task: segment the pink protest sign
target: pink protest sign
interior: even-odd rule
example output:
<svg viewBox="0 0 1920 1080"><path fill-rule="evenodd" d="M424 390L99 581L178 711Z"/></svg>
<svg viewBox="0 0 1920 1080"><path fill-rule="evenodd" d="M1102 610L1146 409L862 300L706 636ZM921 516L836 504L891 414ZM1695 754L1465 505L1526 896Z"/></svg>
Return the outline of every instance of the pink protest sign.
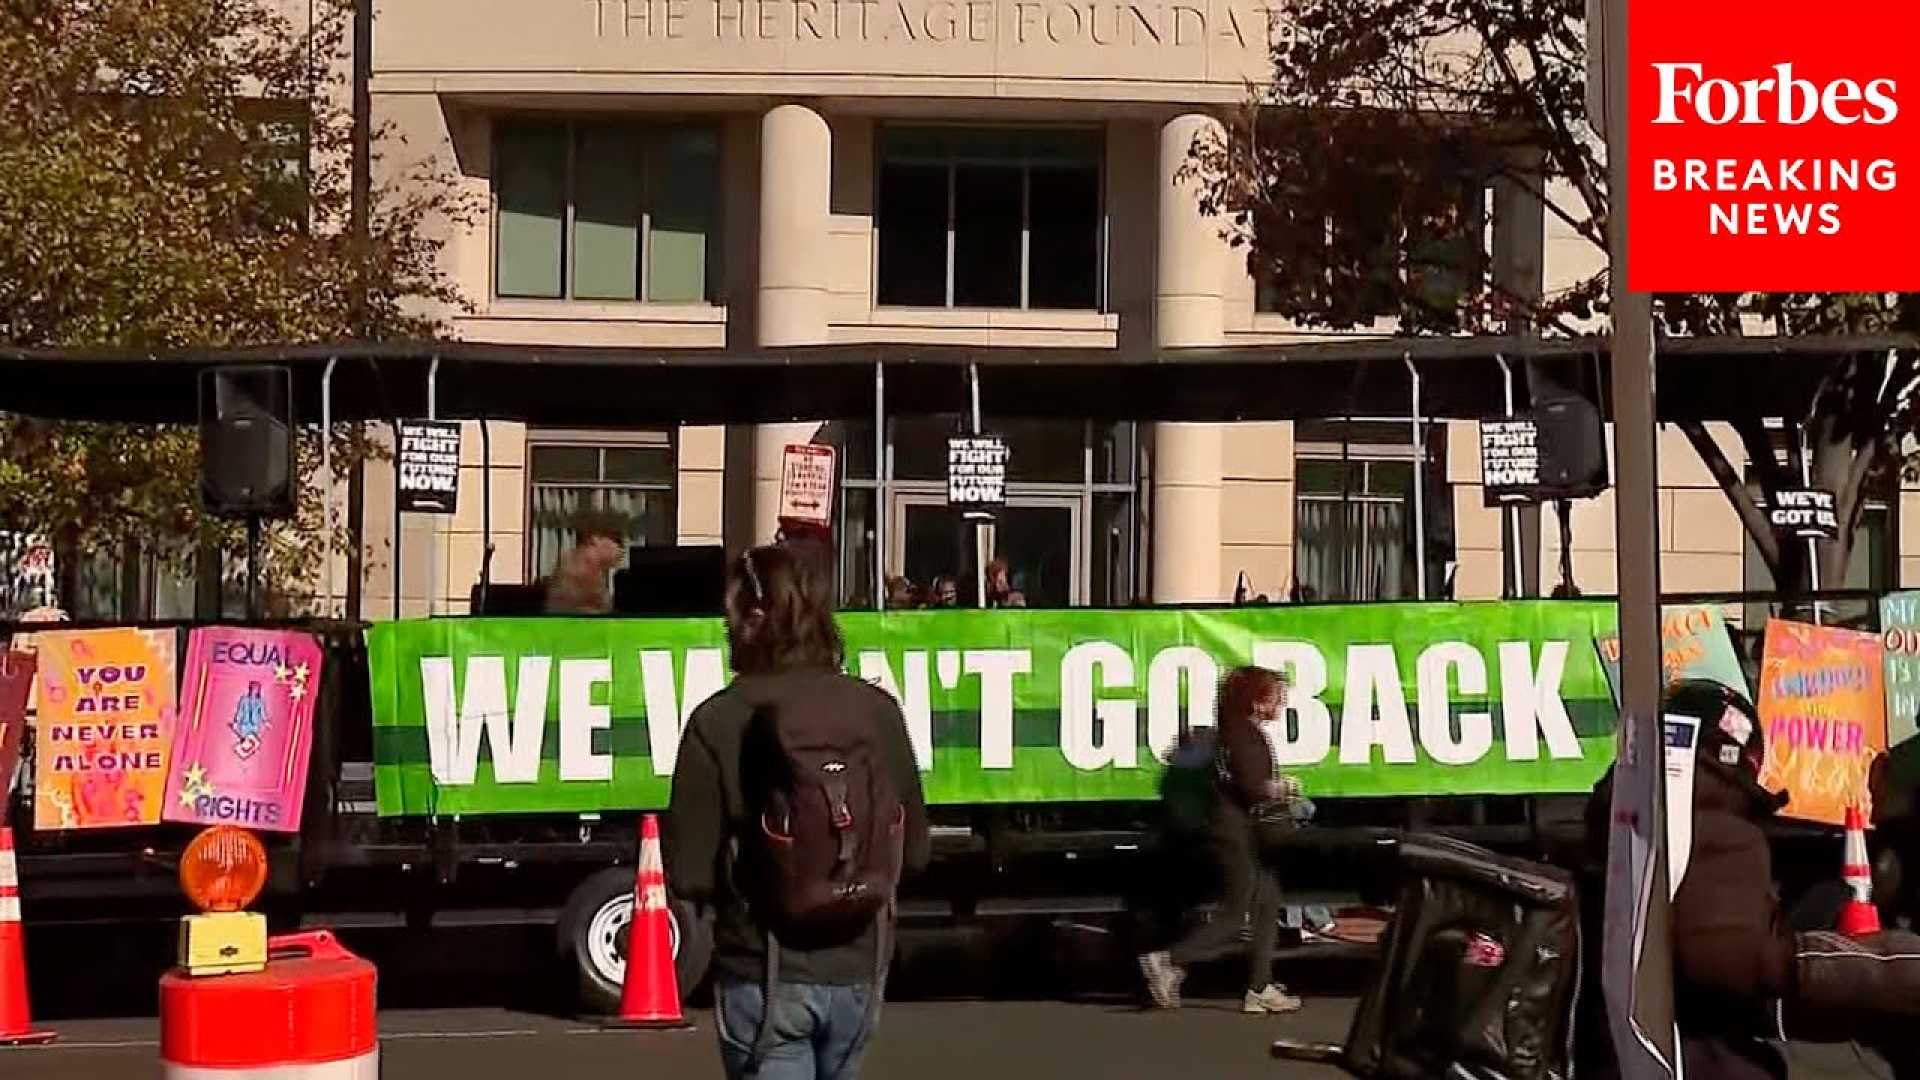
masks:
<svg viewBox="0 0 1920 1080"><path fill-rule="evenodd" d="M166 792L165 820L201 824L231 824L263 831L298 832L312 740L312 723L323 653L310 635L295 632L206 626L190 634L180 726Z"/></svg>

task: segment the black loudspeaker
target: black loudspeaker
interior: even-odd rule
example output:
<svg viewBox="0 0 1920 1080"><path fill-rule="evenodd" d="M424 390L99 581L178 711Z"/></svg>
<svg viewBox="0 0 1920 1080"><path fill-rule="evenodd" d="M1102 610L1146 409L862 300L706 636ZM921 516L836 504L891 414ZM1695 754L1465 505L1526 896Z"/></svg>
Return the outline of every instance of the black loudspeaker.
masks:
<svg viewBox="0 0 1920 1080"><path fill-rule="evenodd" d="M510 616L536 616L545 614L546 587L545 583L523 584L491 583L485 590L477 583L470 592L470 608L473 615Z"/></svg>
<svg viewBox="0 0 1920 1080"><path fill-rule="evenodd" d="M1590 498L1607 489L1609 478L1607 447L1604 424L1600 411L1590 396L1535 373L1530 375L1539 460L1538 477L1542 498Z"/></svg>
<svg viewBox="0 0 1920 1080"><path fill-rule="evenodd" d="M203 505L214 515L235 518L290 518L295 508L295 471L293 466L291 370L285 367L213 367L200 373L199 407Z"/></svg>
<svg viewBox="0 0 1920 1080"><path fill-rule="evenodd" d="M613 608L623 615L716 615L723 612L727 565L724 549L717 546L654 547L631 547L627 568L616 572L613 579Z"/></svg>

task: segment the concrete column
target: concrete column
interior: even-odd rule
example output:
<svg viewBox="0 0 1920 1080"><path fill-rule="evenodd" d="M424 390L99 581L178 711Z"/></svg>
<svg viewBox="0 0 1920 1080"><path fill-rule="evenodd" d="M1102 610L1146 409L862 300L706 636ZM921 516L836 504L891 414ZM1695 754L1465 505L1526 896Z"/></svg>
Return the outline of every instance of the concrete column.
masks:
<svg viewBox="0 0 1920 1080"><path fill-rule="evenodd" d="M1161 128L1158 149L1157 244L1155 263L1155 345L1164 348L1222 345L1224 338L1224 293L1232 252L1220 234L1220 223L1201 214L1195 185L1177 178L1196 137L1206 131L1222 132L1218 121L1200 113L1175 117ZM1223 430L1216 424L1161 423L1154 431L1152 526L1152 599L1157 603L1208 602L1227 596L1221 570Z"/></svg>
<svg viewBox="0 0 1920 1080"><path fill-rule="evenodd" d="M1225 136L1220 122L1203 114L1185 114L1165 123L1160 132L1158 147L1157 246L1155 264L1155 323L1157 344L1163 347L1218 346L1224 339L1223 299L1232 250L1220 234L1222 221L1205 217L1200 211L1198 186L1191 180L1179 180L1179 172L1187 162L1196 137L1209 132L1218 137Z"/></svg>
<svg viewBox="0 0 1920 1080"><path fill-rule="evenodd" d="M1222 579L1221 542L1223 431L1217 424L1160 423L1155 428L1153 472L1152 535L1153 580L1152 599L1157 603L1212 602L1229 596Z"/></svg>
<svg viewBox="0 0 1920 1080"><path fill-rule="evenodd" d="M827 343L829 209L832 152L830 127L818 113L803 105L785 104L771 109L762 119L760 138L759 263L756 329L757 343L764 348ZM758 425L754 441L754 544L769 541L777 530L778 499L783 449L786 444L811 441L819 423Z"/></svg>
<svg viewBox="0 0 1920 1080"><path fill-rule="evenodd" d="M761 346L811 345L827 342L829 196L831 175L831 134L821 115L802 105L787 104L775 107L762 118L760 150L759 265L757 337Z"/></svg>

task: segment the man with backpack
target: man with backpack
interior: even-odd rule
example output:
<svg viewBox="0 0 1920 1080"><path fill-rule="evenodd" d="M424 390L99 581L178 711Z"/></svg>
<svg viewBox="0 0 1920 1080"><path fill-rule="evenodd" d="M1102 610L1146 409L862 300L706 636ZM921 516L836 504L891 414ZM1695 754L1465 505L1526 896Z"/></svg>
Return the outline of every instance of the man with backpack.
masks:
<svg viewBox="0 0 1920 1080"><path fill-rule="evenodd" d="M821 561L779 546L754 549L733 564L726 589L727 632L734 682L695 710L679 745L663 852L670 885L678 896L715 913L716 1023L728 1080L853 1080L876 1025L892 950L895 890L903 871L923 869L929 856L929 834L919 774L900 707L886 692L844 674L844 651Z"/></svg>

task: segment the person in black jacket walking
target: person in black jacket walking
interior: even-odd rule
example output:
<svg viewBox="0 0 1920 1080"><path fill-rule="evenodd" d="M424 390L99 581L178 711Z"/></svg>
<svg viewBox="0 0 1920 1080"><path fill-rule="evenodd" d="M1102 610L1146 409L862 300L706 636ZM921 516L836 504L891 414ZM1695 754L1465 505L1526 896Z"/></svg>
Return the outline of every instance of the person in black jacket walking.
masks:
<svg viewBox="0 0 1920 1080"><path fill-rule="evenodd" d="M883 691L843 673L844 647L834 616L822 562L782 546L753 549L734 564L725 593L729 648L736 681L694 711L678 749L665 836L664 860L672 889L684 900L713 909L715 918L716 1022L728 1080L853 1080L878 1016L891 931L891 905L851 939L826 943L790 940L763 917L762 898L742 884L741 847L761 841L762 811L743 776L744 746L756 715L790 702L830 716L864 718L902 811L901 860L907 873L925 868L931 844L921 781L898 703ZM777 980L769 980L769 946L777 948Z"/></svg>
<svg viewBox="0 0 1920 1080"><path fill-rule="evenodd" d="M1218 715L1218 774L1207 827L1207 846L1223 880L1222 898L1213 918L1165 950L1144 954L1138 959L1152 1000L1161 1008L1178 1008L1180 986L1189 964L1238 952L1243 924L1250 916L1252 937L1248 951L1249 970L1242 1006L1248 1014L1296 1012L1303 1003L1271 978L1281 899L1274 845L1262 837L1300 800L1298 782L1278 775L1265 728L1280 719L1286 685L1277 671L1247 666L1230 673L1221 685Z"/></svg>

